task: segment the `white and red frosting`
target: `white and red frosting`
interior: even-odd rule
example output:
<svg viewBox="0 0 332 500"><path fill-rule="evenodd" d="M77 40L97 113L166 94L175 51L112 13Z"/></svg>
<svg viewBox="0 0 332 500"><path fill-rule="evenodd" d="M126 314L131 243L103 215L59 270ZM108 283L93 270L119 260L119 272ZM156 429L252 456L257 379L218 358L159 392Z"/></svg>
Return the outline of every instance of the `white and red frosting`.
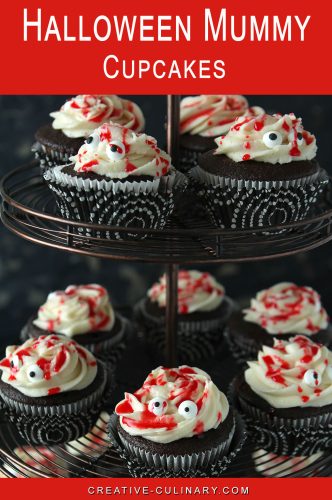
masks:
<svg viewBox="0 0 332 500"><path fill-rule="evenodd" d="M125 431L131 435L140 436L151 441L162 443L167 443L201 434L211 429L217 428L227 417L229 410L228 402L225 396L212 381L208 374L199 369L186 366L181 366L177 368L166 368L160 367L154 370L149 374L142 387L132 394L125 392L125 399L116 405L115 412L120 418L120 424Z"/></svg>
<svg viewBox="0 0 332 500"><path fill-rule="evenodd" d="M81 147L76 155L70 158L74 163L74 170L77 172L92 172L110 178L125 178L129 176L145 176L160 177L166 175L169 171L171 167L171 159L169 155L158 147L156 140L152 137L145 134L137 134L133 131L120 125L104 123L102 126L95 130L92 134Z"/></svg>
<svg viewBox="0 0 332 500"><path fill-rule="evenodd" d="M329 323L329 317L321 302L320 295L310 287L304 286L298 286L292 283L286 282L281 282L265 290L258 292L255 298L251 299L250 308L244 310L244 320L260 325L266 332L273 335L282 334L304 334L310 336L316 334L320 331L326 329Z"/></svg>
<svg viewBox="0 0 332 500"><path fill-rule="evenodd" d="M254 160L274 164L284 164L295 161L306 160L312 160L316 155L317 148L315 136L304 130L302 124L301 118L296 118L293 113L284 115L277 114L273 115L264 114L254 117L252 116L238 117L226 136L222 135L215 140L217 147L215 154L224 154L236 162Z"/></svg>
<svg viewBox="0 0 332 500"><path fill-rule="evenodd" d="M109 331L113 328L115 320L115 315L106 289L100 285L94 284L86 285L70 285L63 291L56 291L49 294L45 303L39 308L37 318L32 322L42 330L63 334L69 337L94 332L105 331Z"/></svg>
<svg viewBox="0 0 332 500"><path fill-rule="evenodd" d="M188 314L196 312L206 312L214 310L218 308L224 299L225 295L225 288L219 283L218 283L212 275L206 272L201 272L194 270L180 270L178 276L178 312L181 314ZM151 287L148 292L148 296L151 301L157 303L160 308L166 308L166 275L163 275L158 282Z"/></svg>
<svg viewBox="0 0 332 500"><path fill-rule="evenodd" d="M140 108L133 102L119 97L115 95L79 95L72 98L65 103L60 110L50 113L50 116L54 118L52 125L54 129L61 130L68 138L75 138L86 137L91 134L93 130L105 122L114 122L138 132L144 129L145 122L144 117Z"/></svg>
<svg viewBox="0 0 332 500"><path fill-rule="evenodd" d="M320 407L332 404L332 352L325 346L313 342L308 337L296 336L288 341L275 339L273 347L264 346L258 355L258 361L248 361L249 368L245 372L245 380L254 392L275 408L308 407Z"/></svg>
<svg viewBox="0 0 332 500"><path fill-rule="evenodd" d="M234 123L235 119L240 116L256 116L265 112L261 107L250 107L246 98L240 95L200 95L187 97L182 99L180 105L180 134L199 135L205 137L216 137L222 134L226 134Z"/></svg>
<svg viewBox="0 0 332 500"><path fill-rule="evenodd" d="M95 379L97 372L97 362L94 356L86 349L78 345L75 341L54 335L48 335L33 339L29 339L23 344L19 346L8 346L6 350L6 356L0 363L0 369L2 373L1 380L10 385L23 394L30 397L51 396L60 393L77 390L81 390L89 386Z"/></svg>

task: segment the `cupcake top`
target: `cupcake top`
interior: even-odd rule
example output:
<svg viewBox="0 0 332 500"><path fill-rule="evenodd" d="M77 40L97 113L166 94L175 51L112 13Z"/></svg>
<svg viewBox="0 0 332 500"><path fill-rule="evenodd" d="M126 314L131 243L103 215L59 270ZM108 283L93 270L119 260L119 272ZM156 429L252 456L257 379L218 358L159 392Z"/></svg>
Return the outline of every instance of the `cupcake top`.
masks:
<svg viewBox="0 0 332 500"><path fill-rule="evenodd" d="M250 308L244 310L244 320L257 324L263 328L268 333L273 335L294 333L295 334L313 335L327 328L329 320L328 314L322 305L319 294L310 287L300 286L287 282L283 282L275 285L266 290L258 292L255 298L251 299Z"/></svg>
<svg viewBox="0 0 332 500"><path fill-rule="evenodd" d="M60 393L77 390L81 390L89 386L95 379L97 372L97 363L95 358L89 351L78 345L75 341L53 335L48 335L33 339L29 339L23 344L19 346L8 346L6 350L6 356L0 363L0 369L2 373L1 380L25 395L31 397L51 396Z"/></svg>
<svg viewBox="0 0 332 500"><path fill-rule="evenodd" d="M52 112L50 115L54 120L51 126L55 129L60 130L69 138L75 138L86 137L92 133L95 128L106 122L114 122L138 132L144 128L145 122L143 114L140 108L133 102L119 97L115 95L78 95L65 102L59 111Z"/></svg>
<svg viewBox="0 0 332 500"><path fill-rule="evenodd" d="M171 369L160 367L154 370L149 374L142 387L133 394L125 393L125 399L116 406L115 411L120 418L120 425L127 433L160 443L168 443L184 438L189 438L215 428L226 419L229 411L228 401L225 396L217 387L206 373L199 369L186 366Z"/></svg>
<svg viewBox="0 0 332 500"><path fill-rule="evenodd" d="M188 314L196 312L206 312L214 310L218 308L224 299L225 295L225 288L219 283L218 283L212 275L206 272L203 273L195 270L180 270L178 276L178 312L181 314ZM151 287L148 292L148 296L151 301L158 304L160 308L166 308L166 275L163 275L158 282Z"/></svg>
<svg viewBox="0 0 332 500"><path fill-rule="evenodd" d="M277 114L273 115L263 114L256 116L238 117L226 136L218 137L215 141L218 147L215 151L216 155L223 154L237 162L252 160L274 164L286 164L294 161L309 160L315 158L317 149L315 136L304 130L302 124L301 118L296 118L293 113L284 115Z"/></svg>
<svg viewBox="0 0 332 500"><path fill-rule="evenodd" d="M199 135L205 137L216 137L222 134L226 134L229 130L237 117L242 116L256 116L265 112L261 107L250 107L246 98L240 95L198 95L200 96L187 97L182 99L180 105L180 134Z"/></svg>
<svg viewBox="0 0 332 500"><path fill-rule="evenodd" d="M63 291L56 291L49 294L45 303L39 308L37 317L33 322L34 325L43 330L63 334L69 337L99 331L109 331L113 328L115 320L114 311L110 302L107 290L102 286L95 284L87 285L70 285Z"/></svg>
<svg viewBox="0 0 332 500"><path fill-rule="evenodd" d="M258 355L258 361L248 361L249 368L245 372L245 380L255 393L275 408L310 407L320 407L332 404L332 353L326 347L311 341L308 337L296 336L288 341L275 339L273 347L264 346Z"/></svg>
<svg viewBox="0 0 332 500"><path fill-rule="evenodd" d="M86 140L79 150L77 155L70 158L74 163L74 170L79 173L86 172L90 172L104 176L108 178L125 178L129 176L147 176L158 177L166 175L169 171L171 167L171 158L167 153L158 148L156 140L152 137L145 134L137 134L133 131L120 125L104 123L101 127L97 128Z"/></svg>

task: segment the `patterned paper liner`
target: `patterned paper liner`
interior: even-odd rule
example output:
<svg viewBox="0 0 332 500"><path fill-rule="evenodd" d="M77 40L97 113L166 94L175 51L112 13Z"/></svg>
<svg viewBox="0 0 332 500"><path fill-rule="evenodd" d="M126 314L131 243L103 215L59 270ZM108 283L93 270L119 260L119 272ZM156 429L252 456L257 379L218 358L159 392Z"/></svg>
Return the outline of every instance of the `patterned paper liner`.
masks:
<svg viewBox="0 0 332 500"><path fill-rule="evenodd" d="M246 422L249 435L257 446L278 455L301 456L309 456L318 452L328 450L332 448L332 413L324 413L310 417L300 418L287 418L271 415L264 411L249 404L241 398L235 392L233 381L230 386L228 395L234 406L240 411Z"/></svg>
<svg viewBox="0 0 332 500"><path fill-rule="evenodd" d="M257 358L258 351L260 350L260 346L253 339L249 338L247 343L243 338L243 342L239 342L238 336L232 336L231 332L226 325L224 332L224 337L231 352L234 358L241 367L246 368L248 360L252 360Z"/></svg>
<svg viewBox="0 0 332 500"><path fill-rule="evenodd" d="M119 361L122 357L126 349L128 338L131 332L131 326L129 320L118 313L116 313L116 317L121 321L121 329L117 334L97 343L82 344L86 349L92 353L99 359L104 362L107 368L114 371ZM20 338L23 344L29 337L28 333L29 331L29 324L21 330ZM77 335L74 340L79 343L80 335ZM81 338L84 339L84 333Z"/></svg>
<svg viewBox="0 0 332 500"><path fill-rule="evenodd" d="M39 142L35 142L32 147L31 150L34 154L40 165L42 175L49 169L61 165L66 165L70 160L70 156L76 153L73 151L55 150L48 146L43 145Z"/></svg>
<svg viewBox="0 0 332 500"><path fill-rule="evenodd" d="M97 420L101 408L108 399L113 385L110 371L106 369L101 361L97 363L103 367L104 375L104 379L95 392L75 402L59 405L38 406L16 401L2 394L5 405L5 414L15 426L22 437L31 444L51 445L60 444L75 440L88 433Z"/></svg>
<svg viewBox="0 0 332 500"><path fill-rule="evenodd" d="M195 362L215 356L216 350L221 348L223 341L223 331L226 323L233 309L233 302L227 297L223 298L229 303L229 313L221 318L216 318L197 321L182 321L178 317L178 355L180 361L191 362ZM165 351L165 316L157 317L150 314L145 308L146 299L143 299L136 304L134 311L135 318L138 324L147 345L151 347L153 351L163 355Z"/></svg>
<svg viewBox="0 0 332 500"><path fill-rule="evenodd" d="M217 446L216 448L195 454L179 456L169 456L153 454L143 449L140 454L127 444L125 445L122 436L120 437L117 431L117 416L113 414L110 419L109 426L109 436L112 444L121 458L124 460L132 477L155 477L159 478L190 477L219 477L227 468L242 448L246 438L245 424L238 413L234 411L235 425L235 429L233 434L227 442L227 455L221 456L223 447Z"/></svg>
<svg viewBox="0 0 332 500"><path fill-rule="evenodd" d="M213 223L217 226L223 228L247 228L266 227L294 222L305 218L308 214L310 209L316 204L319 197L328 182L328 177L325 170L321 169L313 175L294 180L276 181L248 181L217 176L209 173L197 166L189 171L190 180L197 189L197 193L205 202L205 206Z"/></svg>
<svg viewBox="0 0 332 500"><path fill-rule="evenodd" d="M184 175L173 170L168 175L145 181L122 182L118 180L104 180L100 181L87 179L77 176L71 176L62 172L63 166L59 166L45 172L44 178L55 197L59 211L64 218L105 225L128 227L162 229L165 225L174 208L174 196L177 191L181 191L186 188L187 182ZM102 231L78 228L78 232L95 237L104 237L110 239L144 239L147 234L123 233L113 233L109 231Z"/></svg>
<svg viewBox="0 0 332 500"><path fill-rule="evenodd" d="M204 151L199 152L185 148L181 146L180 148L179 155L179 165L178 167L180 171L186 174L194 167L197 166L198 159L199 157L203 152Z"/></svg>

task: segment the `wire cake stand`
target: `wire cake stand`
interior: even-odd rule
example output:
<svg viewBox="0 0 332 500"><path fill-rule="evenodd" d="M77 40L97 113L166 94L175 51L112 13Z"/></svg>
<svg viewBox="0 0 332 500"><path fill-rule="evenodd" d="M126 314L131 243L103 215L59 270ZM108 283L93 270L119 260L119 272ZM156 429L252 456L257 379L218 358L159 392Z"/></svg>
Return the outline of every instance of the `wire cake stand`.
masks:
<svg viewBox="0 0 332 500"><path fill-rule="evenodd" d="M1 181L0 190L2 198L1 219L5 226L20 237L38 244L74 253L114 260L165 264L167 284L165 339L167 364L175 367L177 359L177 284L179 265L267 260L310 250L330 241L332 237L332 213L331 182L322 201L305 220L268 228L238 229L227 230L218 228L211 224L200 210L196 208L192 193L182 196L165 228L161 230L154 229L102 226L64 219L58 215L53 197L43 180L37 162L32 162L8 173ZM68 477L126 477L128 473L126 466L110 447L105 432L106 418L104 412L92 431L78 442L63 446L27 448L10 423L0 414L0 472L6 477ZM328 452L311 458L278 457L258 448L249 439L238 457L226 471L225 476L230 477L280 477L332 476L332 458ZM168 96L168 111L167 136L168 150L176 167L178 151L179 96ZM135 350L134 359L141 355L142 378L151 367L151 360L145 357L143 346L134 342L131 348ZM216 384L219 376L222 385L227 377L236 373L235 361L231 363L230 356L226 356L223 376L216 372ZM130 233L132 239L109 239L91 236L94 229L125 236ZM137 380L136 373L127 380L119 383L119 400L124 391L129 391L133 380ZM137 363L123 360L125 366L136 366ZM24 458L16 451L23 446L25 450ZM214 377L210 362L206 370ZM114 402L110 402L108 412L112 411ZM90 229L89 237L83 229ZM145 239L139 238L144 233Z"/></svg>

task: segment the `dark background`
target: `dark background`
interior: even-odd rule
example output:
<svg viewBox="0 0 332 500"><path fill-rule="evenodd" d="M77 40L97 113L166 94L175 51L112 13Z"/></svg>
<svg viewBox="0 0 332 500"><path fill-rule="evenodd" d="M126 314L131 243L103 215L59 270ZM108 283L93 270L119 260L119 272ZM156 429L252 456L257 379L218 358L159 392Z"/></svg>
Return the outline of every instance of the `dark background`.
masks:
<svg viewBox="0 0 332 500"><path fill-rule="evenodd" d="M124 263L85 257L36 246L17 237L1 226L0 237L0 354L6 344L16 342L21 328L27 319L45 299L49 291L66 288L67 284L97 282L107 287L116 306L133 305L145 292L147 288L163 271L162 266ZM228 295L244 303L257 291L282 280L293 281L299 284L312 286L320 292L326 309L332 314L332 287L331 283L332 267L331 245L327 244L309 253L261 263L228 264L206 267L224 284ZM49 120L48 114L61 106L68 96L0 96L0 175L32 158L30 151L36 129ZM331 158L332 154L332 96L249 96L250 104L263 106L268 112L294 113L302 117L305 128L316 135L318 146L318 158L322 166L332 174ZM161 145L165 145L165 130L166 96L126 96L131 97L141 106L146 117L146 131L157 138Z"/></svg>

